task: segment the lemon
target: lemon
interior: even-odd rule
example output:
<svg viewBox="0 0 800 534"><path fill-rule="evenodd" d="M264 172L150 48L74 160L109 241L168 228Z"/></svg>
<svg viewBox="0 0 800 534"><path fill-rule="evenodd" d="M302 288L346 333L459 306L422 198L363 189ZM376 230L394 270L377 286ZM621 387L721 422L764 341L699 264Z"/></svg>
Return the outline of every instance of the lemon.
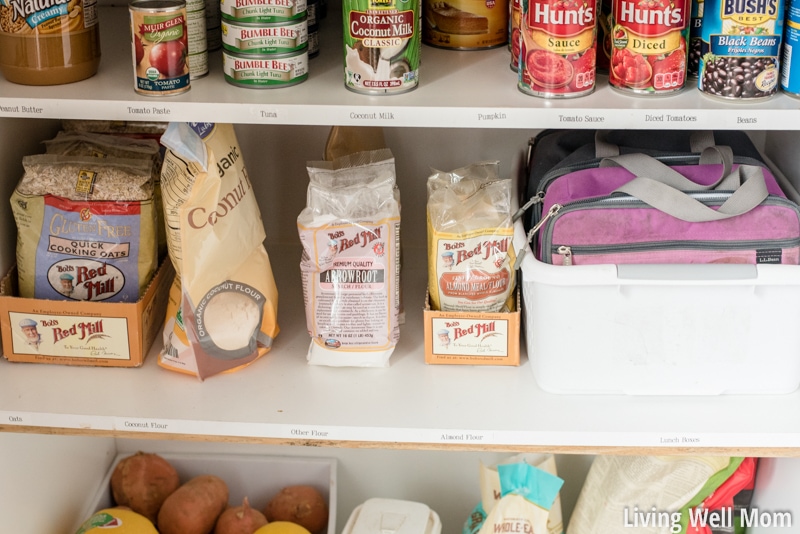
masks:
<svg viewBox="0 0 800 534"><path fill-rule="evenodd" d="M310 534L310 532L305 528L295 523L284 521L274 521L257 529L253 534Z"/></svg>
<svg viewBox="0 0 800 534"><path fill-rule="evenodd" d="M159 534L151 521L139 514L129 510L117 508L110 508L98 511L91 517L82 524L75 534Z"/></svg>

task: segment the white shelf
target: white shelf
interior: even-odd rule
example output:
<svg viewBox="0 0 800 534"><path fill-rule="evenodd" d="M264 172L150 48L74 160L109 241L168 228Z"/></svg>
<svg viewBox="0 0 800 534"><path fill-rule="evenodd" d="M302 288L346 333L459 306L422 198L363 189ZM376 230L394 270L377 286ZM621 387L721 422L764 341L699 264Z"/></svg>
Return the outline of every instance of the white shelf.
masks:
<svg viewBox="0 0 800 534"><path fill-rule="evenodd" d="M155 99L134 93L127 7L101 7L102 60L98 74L85 81L53 87L20 86L0 79L0 117L231 122L244 124L353 125L411 127L528 128L602 128L800 130L800 101L783 93L759 103L727 102L702 95L693 85L673 96L644 98L612 91L603 75L594 94L576 99L549 100L525 95L516 88L516 74L509 67L510 55L506 47L483 51L440 50L423 44L419 88L404 94L375 96L352 93L344 87L342 41L337 2L321 26L321 53L311 61L308 81L288 88L262 90L242 88L228 84L221 73L221 51L210 52L210 75L193 81L191 91L182 95Z"/></svg>
<svg viewBox="0 0 800 534"><path fill-rule="evenodd" d="M10 431L97 433L118 436L160 435L190 439L227 439L352 446L457 448L502 450L507 448L588 451L665 448L742 449L760 452L800 446L800 420L793 416L800 405L800 393L776 396L663 397L551 395L542 391L536 384L526 357L520 367L434 366L424 364L421 311L426 277L424 251L413 250L407 255L404 292L407 316L400 342L387 369L310 367L304 359L308 343L297 265L299 248L270 250L281 293L279 320L282 330L272 351L249 367L233 374L213 376L204 382L158 367L155 348L140 369L111 369L0 362L0 429Z"/></svg>

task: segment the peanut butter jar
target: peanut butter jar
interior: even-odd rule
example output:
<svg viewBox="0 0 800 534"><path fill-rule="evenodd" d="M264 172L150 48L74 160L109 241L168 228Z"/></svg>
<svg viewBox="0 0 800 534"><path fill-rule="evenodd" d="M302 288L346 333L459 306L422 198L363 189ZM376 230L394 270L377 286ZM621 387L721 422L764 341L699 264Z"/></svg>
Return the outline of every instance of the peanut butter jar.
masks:
<svg viewBox="0 0 800 534"><path fill-rule="evenodd" d="M31 3L24 0L8 0L0 5L0 71L9 82L30 85L57 85L79 81L93 76L97 71L100 60L100 42L96 0L45 0L35 3L36 11L30 12Z"/></svg>

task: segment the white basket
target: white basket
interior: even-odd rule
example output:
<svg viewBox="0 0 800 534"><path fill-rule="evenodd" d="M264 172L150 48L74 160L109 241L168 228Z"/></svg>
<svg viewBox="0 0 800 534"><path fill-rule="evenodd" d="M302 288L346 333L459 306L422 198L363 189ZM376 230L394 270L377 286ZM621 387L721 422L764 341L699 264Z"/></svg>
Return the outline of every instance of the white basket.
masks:
<svg viewBox="0 0 800 534"><path fill-rule="evenodd" d="M208 454L190 454L158 453L177 470L182 484L195 476L207 474L216 475L227 483L229 490L229 506L240 506L246 495L252 508L262 511L266 505L283 487L291 485L310 485L319 490L328 503L329 512L327 534L336 534L336 459L277 456ZM117 463L133 453L122 453L117 456L99 486L81 521L85 521L95 512L115 505L110 488L110 480Z"/></svg>
<svg viewBox="0 0 800 534"><path fill-rule="evenodd" d="M800 266L720 264L708 265L619 265L559 266L540 263L528 246L521 267L525 336L530 366L540 387L547 392L570 394L699 395L738 394L782 394L794 391L800 384ZM524 230L518 221L516 237L524 239Z"/></svg>

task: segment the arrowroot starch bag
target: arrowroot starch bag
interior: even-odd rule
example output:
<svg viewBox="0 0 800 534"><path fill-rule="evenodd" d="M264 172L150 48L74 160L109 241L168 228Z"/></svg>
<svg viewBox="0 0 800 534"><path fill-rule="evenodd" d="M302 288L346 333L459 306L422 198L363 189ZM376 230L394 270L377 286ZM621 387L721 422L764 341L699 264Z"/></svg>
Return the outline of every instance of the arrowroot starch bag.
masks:
<svg viewBox="0 0 800 534"><path fill-rule="evenodd" d="M298 217L298 229L303 249L301 268L308 330L312 338L308 354L309 364L375 367L388 366L390 357L399 338L399 237L400 219L399 196L396 191L394 159L389 149L355 153L329 162L312 162L308 164L309 182L306 207Z"/></svg>
<svg viewBox="0 0 800 534"><path fill-rule="evenodd" d="M263 245L265 233L259 210L232 125L208 123L171 123L161 140L167 148L161 176L169 254L177 273L171 289L163 335L164 346L159 357L159 365L168 369L195 375L202 379L223 372L236 370L254 361L269 350L278 331L277 318L278 294L267 253Z"/></svg>

